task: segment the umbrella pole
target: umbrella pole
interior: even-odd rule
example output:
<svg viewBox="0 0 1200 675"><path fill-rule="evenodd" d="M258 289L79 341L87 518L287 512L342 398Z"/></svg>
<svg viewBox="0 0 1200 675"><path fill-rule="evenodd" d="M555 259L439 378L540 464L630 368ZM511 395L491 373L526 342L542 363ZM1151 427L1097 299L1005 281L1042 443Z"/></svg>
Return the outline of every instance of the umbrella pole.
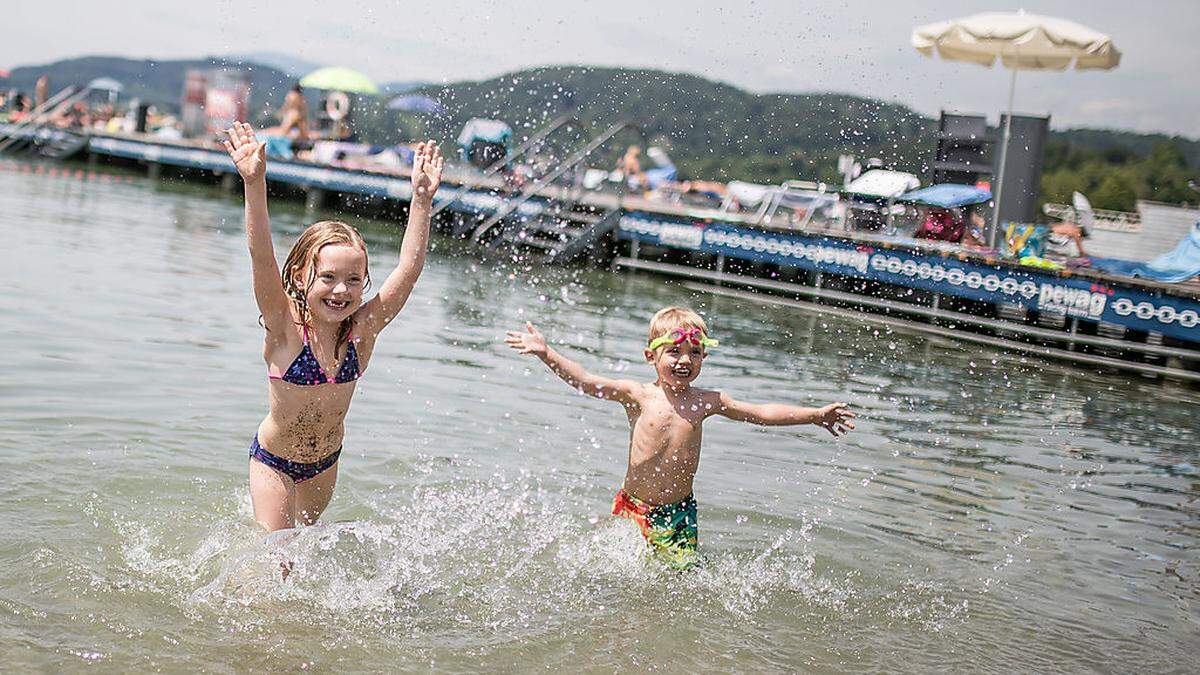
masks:
<svg viewBox="0 0 1200 675"><path fill-rule="evenodd" d="M1017 68L1014 66L1011 78L1008 102L1008 112L1003 131L1000 159L996 179L995 206L993 212L991 231L989 235L989 244L992 248L996 248L996 240L999 229L999 216L1002 193L1004 185L1004 173L1011 130L1011 122L1013 114L1013 106L1016 80L1017 76Z"/></svg>

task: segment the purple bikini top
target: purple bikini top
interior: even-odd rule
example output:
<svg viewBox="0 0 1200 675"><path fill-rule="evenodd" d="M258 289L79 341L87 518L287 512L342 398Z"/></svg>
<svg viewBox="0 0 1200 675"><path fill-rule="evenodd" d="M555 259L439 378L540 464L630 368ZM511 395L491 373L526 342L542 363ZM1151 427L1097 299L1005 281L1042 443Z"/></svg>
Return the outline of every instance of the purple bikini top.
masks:
<svg viewBox="0 0 1200 675"><path fill-rule="evenodd" d="M335 378L330 379L319 363L310 346L307 326L303 326L304 346L282 377L268 373L269 379L281 380L295 385L317 385L329 383L345 383L357 380L361 375L355 344L355 338L351 336L345 355Z"/></svg>

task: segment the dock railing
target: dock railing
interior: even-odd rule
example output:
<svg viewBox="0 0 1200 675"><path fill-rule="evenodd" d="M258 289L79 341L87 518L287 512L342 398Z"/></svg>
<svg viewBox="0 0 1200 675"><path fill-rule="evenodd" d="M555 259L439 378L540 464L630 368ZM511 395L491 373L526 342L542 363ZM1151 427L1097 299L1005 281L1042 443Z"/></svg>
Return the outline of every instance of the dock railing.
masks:
<svg viewBox="0 0 1200 675"><path fill-rule="evenodd" d="M774 186L767 191L752 219L752 223L757 226L774 224L775 217L780 207L796 210L800 208L804 208L804 213L799 223L789 216L785 227L803 230L808 227L818 209L836 203L839 197L836 192L829 192L827 184L810 181L793 180L785 182L778 186Z"/></svg>
<svg viewBox="0 0 1200 675"><path fill-rule="evenodd" d="M1090 209L1088 213L1082 213L1071 205L1050 203L1045 203L1043 207L1043 213L1049 217L1081 224L1100 230L1120 232L1138 232L1142 231L1141 215L1137 213L1099 209ZM1081 222L1086 216L1090 216L1087 223Z"/></svg>

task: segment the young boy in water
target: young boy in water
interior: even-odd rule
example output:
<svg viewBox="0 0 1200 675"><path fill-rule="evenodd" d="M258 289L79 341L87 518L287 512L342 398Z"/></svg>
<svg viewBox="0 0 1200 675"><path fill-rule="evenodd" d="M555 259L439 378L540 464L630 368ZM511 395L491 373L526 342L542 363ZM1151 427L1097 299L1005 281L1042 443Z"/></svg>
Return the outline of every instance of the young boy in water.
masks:
<svg viewBox="0 0 1200 675"><path fill-rule="evenodd" d="M699 375L708 348L718 344L709 337L704 319L689 309L670 307L658 311L651 320L644 358L655 369L656 379L652 384L610 379L593 374L548 346L542 334L529 322L525 332L509 331L505 342L520 353L538 356L557 376L582 393L624 404L631 428L628 466L623 485L614 499L613 514L635 520L651 549L674 567L687 568L696 561L697 533L696 502L693 495L693 480L698 467L704 420L713 415L763 425L816 424L838 437L855 427L846 403L837 402L817 409L775 403L756 404L739 401L725 393L691 386Z"/></svg>

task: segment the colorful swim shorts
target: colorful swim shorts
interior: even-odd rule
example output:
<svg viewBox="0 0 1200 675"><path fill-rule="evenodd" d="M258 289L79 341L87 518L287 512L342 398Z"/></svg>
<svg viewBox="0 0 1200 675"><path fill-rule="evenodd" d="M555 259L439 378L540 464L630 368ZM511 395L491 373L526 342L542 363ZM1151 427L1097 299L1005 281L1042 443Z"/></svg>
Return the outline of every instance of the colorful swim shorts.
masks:
<svg viewBox="0 0 1200 675"><path fill-rule="evenodd" d="M697 504L692 494L673 504L665 505L653 505L631 495L622 488L615 496L613 506L613 515L632 519L637 523L651 550L671 566L678 569L685 569L697 563Z"/></svg>

